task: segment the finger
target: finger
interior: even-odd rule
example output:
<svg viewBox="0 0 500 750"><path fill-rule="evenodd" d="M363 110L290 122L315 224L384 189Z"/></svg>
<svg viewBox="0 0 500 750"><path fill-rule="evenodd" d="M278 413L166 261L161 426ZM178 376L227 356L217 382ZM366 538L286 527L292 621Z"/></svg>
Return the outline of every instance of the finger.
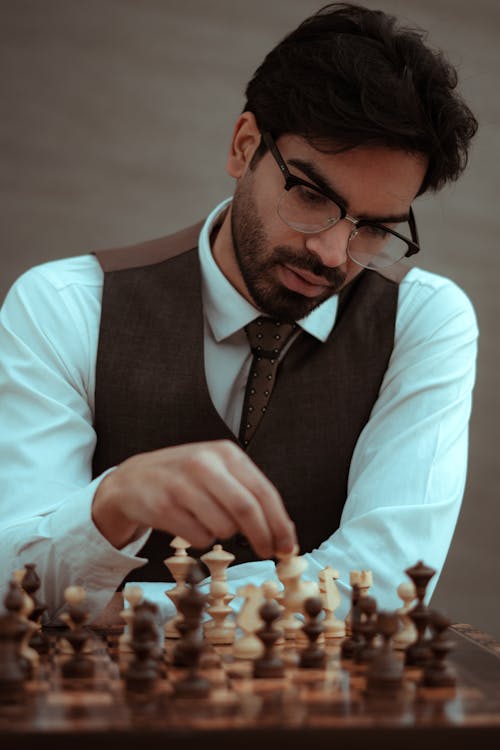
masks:
<svg viewBox="0 0 500 750"><path fill-rule="evenodd" d="M183 501L187 510L198 519L201 524L211 533L214 538L226 539L234 535L238 528L232 516L208 489L208 487L204 487L203 490L198 493L191 491Z"/></svg>
<svg viewBox="0 0 500 750"><path fill-rule="evenodd" d="M270 531L272 539L272 551L287 554L292 552L297 542L295 527L288 514L282 499L276 488L257 466L249 458L245 453L241 452L232 459L238 464L237 475L240 481L252 494L257 500L264 516L266 524Z"/></svg>
<svg viewBox="0 0 500 750"><path fill-rule="evenodd" d="M189 542L191 546L202 549L211 545L215 540L215 535L201 521L199 517L195 515L185 508L178 506L174 503L170 510L168 518L162 518L155 524L155 528L171 533L175 536L179 536Z"/></svg>
<svg viewBox="0 0 500 750"><path fill-rule="evenodd" d="M233 524L247 537L253 548L259 555L265 558L272 556L273 550L273 538L258 499L253 494L228 468L224 461L220 459L217 455L213 455L204 468L200 478L206 491L212 495L225 514L231 519Z"/></svg>

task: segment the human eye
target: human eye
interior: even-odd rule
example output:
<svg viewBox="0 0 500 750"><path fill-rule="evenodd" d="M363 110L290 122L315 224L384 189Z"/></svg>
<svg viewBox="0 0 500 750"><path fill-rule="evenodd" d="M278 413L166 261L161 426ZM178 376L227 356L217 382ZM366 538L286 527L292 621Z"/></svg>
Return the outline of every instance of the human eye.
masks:
<svg viewBox="0 0 500 750"><path fill-rule="evenodd" d="M310 206L319 207L327 206L330 202L328 198L319 192L304 185L296 185L297 196L303 203Z"/></svg>

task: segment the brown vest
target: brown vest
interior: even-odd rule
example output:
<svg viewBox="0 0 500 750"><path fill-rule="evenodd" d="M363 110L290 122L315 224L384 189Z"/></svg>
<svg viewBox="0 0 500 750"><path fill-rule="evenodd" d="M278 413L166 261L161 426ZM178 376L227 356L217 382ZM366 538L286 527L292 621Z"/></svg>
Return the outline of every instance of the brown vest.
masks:
<svg viewBox="0 0 500 750"><path fill-rule="evenodd" d="M208 391L204 371L203 314L197 241L201 224L168 237L128 248L109 250L95 253L105 272L96 374L95 415L97 442L93 463L94 477L134 454L185 443L225 438L238 441L215 410ZM371 413L392 353L399 278L390 279L375 272L363 272L340 293L336 325L324 344L303 331L294 342L280 365L269 407L246 452L277 487L297 528L301 554L316 548L338 528L346 497L349 467L356 442ZM126 580L172 580L162 560L171 554L171 535L155 530L140 554L150 559L147 565L133 571ZM257 559L245 539L238 535L223 545L236 556L236 563Z"/></svg>

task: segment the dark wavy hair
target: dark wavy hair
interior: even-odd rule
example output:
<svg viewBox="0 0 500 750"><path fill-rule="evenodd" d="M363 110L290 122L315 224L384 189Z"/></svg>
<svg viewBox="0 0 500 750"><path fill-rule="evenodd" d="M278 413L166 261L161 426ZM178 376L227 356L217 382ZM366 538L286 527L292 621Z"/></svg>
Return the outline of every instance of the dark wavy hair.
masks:
<svg viewBox="0 0 500 750"><path fill-rule="evenodd" d="M362 145L381 145L414 153L419 152L428 155L429 167L420 191L437 190L446 183L457 179L467 164L469 146L478 126L475 117L457 92L457 72L440 51L434 51L425 45L425 33L420 30L399 26L396 18L383 12L345 3L331 3L305 20L270 51L247 85L245 110L253 112L261 132L268 131L275 137L287 133L299 134L321 151L345 150ZM267 149L262 142L254 157L254 164Z"/></svg>

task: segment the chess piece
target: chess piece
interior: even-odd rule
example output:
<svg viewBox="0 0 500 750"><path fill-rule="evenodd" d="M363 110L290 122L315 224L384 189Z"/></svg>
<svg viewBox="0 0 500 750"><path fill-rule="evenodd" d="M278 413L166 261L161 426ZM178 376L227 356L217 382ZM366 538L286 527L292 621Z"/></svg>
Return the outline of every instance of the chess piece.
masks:
<svg viewBox="0 0 500 750"><path fill-rule="evenodd" d="M48 635L42 631L41 621L42 617L47 608L38 598L37 593L41 585L40 577L38 575L35 564L26 564L24 567L24 574L20 582L21 586L30 597L32 599L33 605L31 612L28 616L30 620L36 624L36 628L34 628L29 644L31 648L35 649L39 654L47 654L50 646L50 641Z"/></svg>
<svg viewBox="0 0 500 750"><path fill-rule="evenodd" d="M143 600L134 607L133 616L130 622L131 629L130 646L134 655L125 671L124 678L127 690L136 693L148 693L154 688L159 674L158 651L158 629L156 620L157 606Z"/></svg>
<svg viewBox="0 0 500 750"><path fill-rule="evenodd" d="M301 651L299 663L300 668L319 669L324 668L326 663L326 655L324 649L318 645L318 639L324 629L324 625L320 622L319 617L323 609L323 603L321 597L308 597L303 604L307 619L302 629L309 641L308 645Z"/></svg>
<svg viewBox="0 0 500 750"><path fill-rule="evenodd" d="M173 654L173 662L175 666L184 666L188 668L188 674L182 679L177 681L174 686L174 696L185 698L199 698L208 697L210 690L210 683L197 671L204 645L202 637L201 619L208 597L201 593L198 587L204 577L203 573L199 564L194 562L186 578L187 590L178 598L178 608L183 617L178 626L181 637L175 647Z"/></svg>
<svg viewBox="0 0 500 750"><path fill-rule="evenodd" d="M253 674L254 678L280 678L284 676L284 664L282 659L276 652L276 643L281 636L281 631L273 624L281 617L281 606L273 599L266 599L259 609L259 614L264 624L261 628L258 629L256 634L262 642L264 649L262 655L254 661Z"/></svg>
<svg viewBox="0 0 500 750"><path fill-rule="evenodd" d="M319 574L319 588L323 603L323 608L325 612L325 617L323 621L324 635L326 639L344 638L346 634L345 625L343 621L336 617L335 612L341 602L341 596L335 581L340 577L338 571L327 565Z"/></svg>
<svg viewBox="0 0 500 750"><path fill-rule="evenodd" d="M378 653L379 649L375 644L375 639L377 635L377 605L376 600L372 597L364 595L359 598L358 606L361 615L356 627L356 631L360 634L362 641L361 645L356 651L354 657L355 663L363 665L371 663Z"/></svg>
<svg viewBox="0 0 500 750"><path fill-rule="evenodd" d="M173 556L168 557L163 561L171 573L175 581L175 586L171 589L165 592L177 609L177 603L180 596L186 589L185 581L188 574L189 570L194 562L194 558L190 557L187 552L191 545L190 543L182 538L177 536L172 541L170 545L175 551ZM177 626L182 618L178 610L175 615L166 622L164 628L164 632L165 638L172 639L179 639L179 631Z"/></svg>
<svg viewBox="0 0 500 750"><path fill-rule="evenodd" d="M424 667L432 660L432 652L429 645L429 640L426 635L427 628L430 617L430 612L424 600L428 583L434 575L436 571L420 561L414 566L405 571L410 578L415 588L417 599L417 603L408 613L415 626L417 633L416 641L408 646L405 653L405 663L409 666Z"/></svg>
<svg viewBox="0 0 500 750"><path fill-rule="evenodd" d="M30 618L34 608L34 600L25 590L22 586L22 581L25 574L25 568L14 571L12 580L17 587L19 593L17 599L19 606L16 612L26 625L25 630L20 642L19 647L20 657L28 679L32 678L39 664L39 654L30 644L32 637L39 627L37 623L33 622ZM14 589L11 589L11 600Z"/></svg>
<svg viewBox="0 0 500 750"><path fill-rule="evenodd" d="M123 597L129 606L124 608L120 613L120 617L124 620L125 624L124 632L119 637L118 645L120 653L124 654L133 652L131 644L131 626L134 616L135 608L142 603L144 597L142 588L137 585L128 585L124 587Z"/></svg>
<svg viewBox="0 0 500 750"><path fill-rule="evenodd" d="M69 586L64 593L64 597L67 604L67 611L60 616L62 620L66 622L68 627L64 637L69 644L73 653L62 665L62 674L64 678L77 678L82 679L94 677L95 665L93 661L85 655L84 651L89 635L85 627L89 617L84 601L86 596L85 590L79 586Z"/></svg>
<svg viewBox="0 0 500 750"><path fill-rule="evenodd" d="M411 609L416 596L416 592L413 583L409 582L404 582L399 585L397 589L398 597L403 601L403 606L396 611L399 617L399 628L397 633L393 639L393 645L396 650L405 650L417 640L417 633L416 628L411 618L408 613Z"/></svg>
<svg viewBox="0 0 500 750"><path fill-rule="evenodd" d="M259 610L264 600L264 593L259 587L253 584L248 584L237 589L237 595L245 600L237 616L236 621L243 634L235 640L233 647L233 657L240 659L251 659L253 660L262 655L263 651L263 645L261 640L257 637L256 632L261 625Z"/></svg>
<svg viewBox="0 0 500 750"><path fill-rule="evenodd" d="M424 669L422 684L427 687L454 687L456 684L456 676L453 670L445 661L448 654L453 649L453 644L448 634L448 629L452 622L445 616L435 611L430 611L429 623L433 636L429 644L433 655L432 659Z"/></svg>
<svg viewBox="0 0 500 750"><path fill-rule="evenodd" d="M11 581L4 602L7 612L0 617L0 703L14 703L20 701L24 694L24 682L27 677L26 666L20 656L20 645L23 638L29 630L27 623L19 614L23 604L22 595L15 581Z"/></svg>
<svg viewBox="0 0 500 750"><path fill-rule="evenodd" d="M298 556L298 548L296 544L293 552L289 554L279 554L278 557L280 561L276 567L277 574L284 587L284 592L281 598L281 603L284 608L284 612L281 623L284 633L285 639L294 639L297 633L302 627L301 621L296 617L297 613L303 613L304 602L306 598L319 595L319 590L316 582L302 580L301 576L307 567L307 563L303 558Z"/></svg>
<svg viewBox="0 0 500 750"><path fill-rule="evenodd" d="M360 597L366 596L370 588L373 584L373 578L372 571L368 570L351 570L349 576L349 580L351 587L356 584L358 587ZM346 634L351 636L351 623L352 611L350 610L347 614L345 621Z"/></svg>
<svg viewBox="0 0 500 750"><path fill-rule="evenodd" d="M201 556L201 559L209 569L211 577L209 596L209 604L207 612L211 619L205 622L203 627L205 637L210 643L218 645L228 645L233 643L235 639L235 621L228 618L233 609L228 604L234 597L229 593L227 584L226 569L235 558L234 555L224 550L220 544L215 544L211 551Z"/></svg>
<svg viewBox="0 0 500 750"><path fill-rule="evenodd" d="M360 590L357 583L353 583L351 591L351 605L349 621L349 634L344 639L341 644L341 658L346 659L352 659L360 646L362 641L361 636L356 627L361 615L358 604L360 599Z"/></svg>
<svg viewBox="0 0 500 750"><path fill-rule="evenodd" d="M381 648L369 666L367 673L366 692L368 696L372 697L393 699L399 696L403 687L403 661L395 656L391 641L398 628L398 617L396 613L382 611L377 614L377 630L383 640Z"/></svg>

